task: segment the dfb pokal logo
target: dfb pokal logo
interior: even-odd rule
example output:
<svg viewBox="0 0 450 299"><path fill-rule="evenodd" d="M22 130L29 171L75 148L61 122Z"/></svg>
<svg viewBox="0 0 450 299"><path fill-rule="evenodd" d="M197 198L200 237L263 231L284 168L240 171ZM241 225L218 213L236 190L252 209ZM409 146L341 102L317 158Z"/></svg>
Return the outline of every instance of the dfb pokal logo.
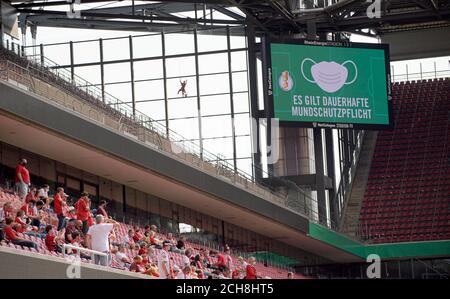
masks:
<svg viewBox="0 0 450 299"><path fill-rule="evenodd" d="M293 87L294 83L292 78L289 73L289 71L283 71L280 76L279 79L279 85L282 90L287 92L291 90Z"/></svg>

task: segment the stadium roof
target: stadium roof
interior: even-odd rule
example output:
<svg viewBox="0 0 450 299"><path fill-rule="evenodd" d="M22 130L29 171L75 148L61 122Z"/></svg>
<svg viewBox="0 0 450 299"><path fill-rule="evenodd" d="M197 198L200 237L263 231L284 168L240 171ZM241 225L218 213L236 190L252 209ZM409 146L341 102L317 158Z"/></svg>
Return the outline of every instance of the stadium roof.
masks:
<svg viewBox="0 0 450 299"><path fill-rule="evenodd" d="M381 2L381 18L371 18L367 17L367 10L371 3L364 0L335 0L331 1L293 0L202 0L147 1L72 0L80 2L81 18L74 18L66 13L70 7L66 0L12 0L11 3L19 10L21 22L25 20L40 26L141 31L163 31L168 32L186 30L197 28L214 28L226 25L232 26L253 23L259 32L271 32L277 34L306 33L308 25L313 26L319 32L345 32L369 35L377 35L392 31L450 26L450 0L376 0ZM198 14L185 14L196 10ZM313 2L320 3L321 8ZM329 2L333 4L325 6Z"/></svg>

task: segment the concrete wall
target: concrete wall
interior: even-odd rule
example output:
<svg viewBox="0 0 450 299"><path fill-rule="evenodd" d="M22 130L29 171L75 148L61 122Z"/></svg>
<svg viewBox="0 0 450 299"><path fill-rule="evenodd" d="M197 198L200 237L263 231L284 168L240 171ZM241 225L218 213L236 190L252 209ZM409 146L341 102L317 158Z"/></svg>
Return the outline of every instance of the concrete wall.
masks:
<svg viewBox="0 0 450 299"><path fill-rule="evenodd" d="M86 264L82 263L78 272L75 267L71 266L71 263L61 258L52 257L15 249L0 247L0 279L68 279L67 272L75 278L88 279L150 279L150 277L138 274L91 264Z"/></svg>

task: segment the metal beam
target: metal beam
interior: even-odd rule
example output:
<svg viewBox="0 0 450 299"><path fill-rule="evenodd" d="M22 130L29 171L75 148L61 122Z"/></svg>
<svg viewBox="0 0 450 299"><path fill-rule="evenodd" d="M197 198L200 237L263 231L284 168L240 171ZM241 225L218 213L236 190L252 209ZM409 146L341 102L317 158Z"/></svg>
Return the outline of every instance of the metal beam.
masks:
<svg viewBox="0 0 450 299"><path fill-rule="evenodd" d="M182 18L173 16L169 17L159 16L149 16L135 15L115 14L107 13L91 12L81 11L81 19L86 20L86 18L114 19L142 20L154 21L173 22L181 24L199 24L198 20L190 18ZM68 17L66 12L62 11L50 11L48 10L42 11L30 9L19 9L18 12L21 13L26 13L40 15L57 16L65 18ZM215 24L230 25L243 25L244 22L236 20L217 20L217 19L213 21Z"/></svg>

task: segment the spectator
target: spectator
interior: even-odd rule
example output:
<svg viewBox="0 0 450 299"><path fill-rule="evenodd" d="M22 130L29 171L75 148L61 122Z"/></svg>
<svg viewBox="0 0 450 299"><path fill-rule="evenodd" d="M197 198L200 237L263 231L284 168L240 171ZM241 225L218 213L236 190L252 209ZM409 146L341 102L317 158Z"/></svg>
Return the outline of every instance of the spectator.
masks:
<svg viewBox="0 0 450 299"><path fill-rule="evenodd" d="M48 194L50 188L49 185L45 184L37 191L37 198L38 198L42 200L43 198L46 199L49 197Z"/></svg>
<svg viewBox="0 0 450 299"><path fill-rule="evenodd" d="M142 245L141 246L138 252L138 255L143 256L147 255L148 253L147 245L148 246L145 242L140 244Z"/></svg>
<svg viewBox="0 0 450 299"><path fill-rule="evenodd" d="M185 253L182 258L182 263L183 261L182 267L190 266L191 262L192 249L190 248L189 248L185 250Z"/></svg>
<svg viewBox="0 0 450 299"><path fill-rule="evenodd" d="M143 237L142 232L141 234L140 228L135 228L134 234L133 237L134 242L139 243Z"/></svg>
<svg viewBox="0 0 450 299"><path fill-rule="evenodd" d="M225 257L226 256L222 253L219 253L215 252L214 255L215 256L217 257L217 261L215 265L215 268L220 270L222 272L227 267L227 263Z"/></svg>
<svg viewBox="0 0 450 299"><path fill-rule="evenodd" d="M5 236L5 238L11 242L16 245L28 247L36 249L38 248L37 244L31 241L20 238L11 226L13 222L13 218L9 217L5 219L5 224L6 224L3 229Z"/></svg>
<svg viewBox="0 0 450 299"><path fill-rule="evenodd" d="M156 238L156 235L154 231L152 229L149 233L149 239L150 245L154 246L159 249L163 248L162 247L162 241ZM168 242L169 244L169 248L170 246L170 242Z"/></svg>
<svg viewBox="0 0 450 299"><path fill-rule="evenodd" d="M109 219L108 213L106 212L106 208L107 202L104 200L100 200L97 211L97 215L99 214L104 216L105 219Z"/></svg>
<svg viewBox="0 0 450 299"><path fill-rule="evenodd" d="M42 227L41 226L41 222L43 221L44 215L44 203L42 200L38 200L36 203L35 208L36 214L32 219L31 225L35 226L38 228Z"/></svg>
<svg viewBox="0 0 450 299"><path fill-rule="evenodd" d="M188 266L184 266L183 268L182 275L179 277L182 279L191 279L193 278L191 274L191 268L188 264Z"/></svg>
<svg viewBox="0 0 450 299"><path fill-rule="evenodd" d="M198 269L195 271L195 272L197 276L198 279L204 279L205 277L205 276L202 270Z"/></svg>
<svg viewBox="0 0 450 299"><path fill-rule="evenodd" d="M20 158L19 161L18 165L16 166L15 173L15 187L19 197L23 201L28 193L30 184L30 175L28 169L26 168L27 164L27 160L24 158Z"/></svg>
<svg viewBox="0 0 450 299"><path fill-rule="evenodd" d="M185 237L183 236L181 236L177 243L177 246L176 246L180 251L184 251L185 249Z"/></svg>
<svg viewBox="0 0 450 299"><path fill-rule="evenodd" d="M134 242L133 238L134 234L134 230L130 229L129 231L128 229L128 233L124 238L124 244L130 248L131 249L135 248L134 247Z"/></svg>
<svg viewBox="0 0 450 299"><path fill-rule="evenodd" d="M205 257L205 249L203 248L201 248L199 252L195 257L194 259L195 265L197 268L203 270L207 268L207 265Z"/></svg>
<svg viewBox="0 0 450 299"><path fill-rule="evenodd" d="M254 257L250 257L248 261L248 264L246 268L246 274L245 279L257 279L257 274L255 266L256 262L256 260Z"/></svg>
<svg viewBox="0 0 450 299"><path fill-rule="evenodd" d="M26 222L25 214L23 210L19 210L16 214L16 217L13 225L17 233L22 233L26 231L28 226Z"/></svg>
<svg viewBox="0 0 450 299"><path fill-rule="evenodd" d="M65 216L66 220L65 218L65 223L67 224L68 219L75 219L77 218L76 211L75 207L71 206L69 208L68 206L67 212Z"/></svg>
<svg viewBox="0 0 450 299"><path fill-rule="evenodd" d="M134 257L134 261L133 262L130 266L129 270L133 272L144 273L146 272L146 270L144 266L142 264L142 257L139 255L138 255Z"/></svg>
<svg viewBox="0 0 450 299"><path fill-rule="evenodd" d="M93 250L101 252L109 255L110 246L109 243L109 234L118 223L111 219L106 219L106 224L104 218L102 215L96 215L96 224L89 228L86 236L86 240L89 248ZM109 265L109 260L108 256L103 256L95 255L94 260L95 264L99 264L105 266Z"/></svg>
<svg viewBox="0 0 450 299"><path fill-rule="evenodd" d="M24 211L26 217L33 216L35 211L34 208L34 206L36 202L33 200L32 200L27 203L24 204L21 208L22 211Z"/></svg>
<svg viewBox="0 0 450 299"><path fill-rule="evenodd" d="M125 248L123 244L119 244L121 245L118 245L118 249L116 253L115 254L116 259L121 267L124 268L130 268L131 264L132 263L128 257L125 252Z"/></svg>
<svg viewBox="0 0 450 299"><path fill-rule="evenodd" d="M58 187L56 191L58 192L54 195L53 203L53 207L54 211L58 218L58 223L57 230L59 231L65 226L63 226L65 218L63 214L63 206L65 206L66 205L65 200L65 195L64 190L62 187Z"/></svg>
<svg viewBox="0 0 450 299"><path fill-rule="evenodd" d="M37 188L35 187L31 187L30 190L27 195L25 199L26 204L27 203L32 200L33 201L37 201Z"/></svg>
<svg viewBox="0 0 450 299"><path fill-rule="evenodd" d="M0 209L0 223L4 222L6 218L14 216L13 215L13 208L11 202L5 202L2 209Z"/></svg>
<svg viewBox="0 0 450 299"><path fill-rule="evenodd" d="M76 224L76 219L70 219L67 223L67 225L65 229L65 242L71 244L73 240L72 237L72 233L76 232L77 231Z"/></svg>
<svg viewBox="0 0 450 299"><path fill-rule="evenodd" d="M294 273L292 272L288 272L287 275L287 279L294 279Z"/></svg>
<svg viewBox="0 0 450 299"><path fill-rule="evenodd" d="M229 269L231 269L233 265L233 261L231 255L231 250L229 246L228 245L225 247L225 251L223 256L225 261L225 267Z"/></svg>
<svg viewBox="0 0 450 299"><path fill-rule="evenodd" d="M160 277L159 273L158 268L155 263L152 263L149 268L147 274L152 276L153 277Z"/></svg>
<svg viewBox="0 0 450 299"><path fill-rule="evenodd" d="M61 238L57 236L53 226L48 224L45 228L46 235L45 239L45 243L49 251L62 252L62 246L61 244L65 241Z"/></svg>
<svg viewBox="0 0 450 299"><path fill-rule="evenodd" d="M82 221L82 230L83 234L86 234L88 229L88 220L90 215L90 211L89 194L86 192L82 192L81 197L75 204L77 219L78 220Z"/></svg>
<svg viewBox="0 0 450 299"><path fill-rule="evenodd" d="M83 232L83 222L80 220L76 220L75 222L75 226L76 230L80 235L83 239L85 234Z"/></svg>
<svg viewBox="0 0 450 299"><path fill-rule="evenodd" d="M150 225L146 225L144 228L144 235L145 237L149 237L150 235L151 230L150 229Z"/></svg>
<svg viewBox="0 0 450 299"><path fill-rule="evenodd" d="M168 279L172 278L170 261L168 251L170 247L170 242L163 242L163 247L161 251L160 252L158 259L158 271L160 275L160 278L167 279Z"/></svg>
<svg viewBox="0 0 450 299"><path fill-rule="evenodd" d="M183 274L179 267L175 265L174 264L173 271L173 278L176 279L183 279Z"/></svg>
<svg viewBox="0 0 450 299"><path fill-rule="evenodd" d="M246 275L247 262L246 262L242 256L239 256L238 258L238 262L236 268L239 274L239 279L244 279Z"/></svg>

